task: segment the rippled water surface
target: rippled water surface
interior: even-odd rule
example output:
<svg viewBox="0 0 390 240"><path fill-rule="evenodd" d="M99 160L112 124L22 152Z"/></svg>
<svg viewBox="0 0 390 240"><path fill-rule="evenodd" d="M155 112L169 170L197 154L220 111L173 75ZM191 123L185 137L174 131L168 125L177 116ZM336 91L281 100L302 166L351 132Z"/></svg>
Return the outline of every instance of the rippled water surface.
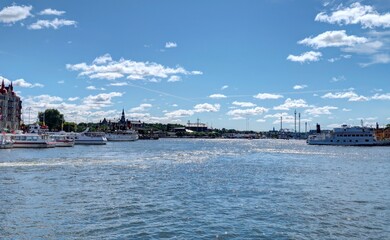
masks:
<svg viewBox="0 0 390 240"><path fill-rule="evenodd" d="M390 147L351 147L307 146L304 141L268 140L193 140L162 139L155 141L142 141L122 143L109 143L105 146L77 146L73 148L0 150L0 239L74 239L200 239L386 239L390 239Z"/></svg>

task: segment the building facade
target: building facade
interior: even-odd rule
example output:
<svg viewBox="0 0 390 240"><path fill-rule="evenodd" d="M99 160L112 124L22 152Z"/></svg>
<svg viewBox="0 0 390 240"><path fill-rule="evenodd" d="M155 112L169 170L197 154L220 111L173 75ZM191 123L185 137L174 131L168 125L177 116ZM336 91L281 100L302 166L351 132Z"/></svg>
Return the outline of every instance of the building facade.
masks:
<svg viewBox="0 0 390 240"><path fill-rule="evenodd" d="M14 91L12 83L7 87L5 87L3 79L0 90L0 132L7 129L11 131L13 130L17 130L20 128L21 120L22 101L20 99Z"/></svg>

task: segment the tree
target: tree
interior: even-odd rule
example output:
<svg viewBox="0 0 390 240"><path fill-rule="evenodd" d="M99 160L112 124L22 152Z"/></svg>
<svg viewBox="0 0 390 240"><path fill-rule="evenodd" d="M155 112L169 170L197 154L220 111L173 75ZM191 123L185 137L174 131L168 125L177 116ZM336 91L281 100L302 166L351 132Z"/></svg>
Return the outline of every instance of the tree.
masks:
<svg viewBox="0 0 390 240"><path fill-rule="evenodd" d="M62 125L64 121L64 116L56 109L46 109L45 112L40 112L38 113L38 117L39 121L43 123L48 126L50 132L51 131L56 130L60 130L62 129Z"/></svg>

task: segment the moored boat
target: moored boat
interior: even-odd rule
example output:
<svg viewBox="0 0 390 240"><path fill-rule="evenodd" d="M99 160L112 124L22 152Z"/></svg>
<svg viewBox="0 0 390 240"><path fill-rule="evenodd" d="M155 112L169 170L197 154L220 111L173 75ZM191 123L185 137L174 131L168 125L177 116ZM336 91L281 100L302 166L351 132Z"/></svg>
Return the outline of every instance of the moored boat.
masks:
<svg viewBox="0 0 390 240"><path fill-rule="evenodd" d="M0 149L8 149L13 148L13 143L14 143L10 138L10 137L4 134L2 135L0 135Z"/></svg>
<svg viewBox="0 0 390 240"><path fill-rule="evenodd" d="M29 134L17 133L15 134L10 134L10 139L14 142L13 147L16 148L52 148L56 146L54 142L50 139L48 135Z"/></svg>
<svg viewBox="0 0 390 240"><path fill-rule="evenodd" d="M106 134L106 137L108 141L135 141L139 139L138 133L136 131L132 130L121 130L123 131L119 131L111 132Z"/></svg>
<svg viewBox="0 0 390 240"><path fill-rule="evenodd" d="M88 127L84 132L74 134L75 144L78 145L105 145L107 142L107 138L105 137L105 133L101 132L87 132L89 131Z"/></svg>
<svg viewBox="0 0 390 240"><path fill-rule="evenodd" d="M53 140L57 148L58 147L73 147L75 144L75 139L71 136L67 134L52 134L54 135L50 135L50 136Z"/></svg>

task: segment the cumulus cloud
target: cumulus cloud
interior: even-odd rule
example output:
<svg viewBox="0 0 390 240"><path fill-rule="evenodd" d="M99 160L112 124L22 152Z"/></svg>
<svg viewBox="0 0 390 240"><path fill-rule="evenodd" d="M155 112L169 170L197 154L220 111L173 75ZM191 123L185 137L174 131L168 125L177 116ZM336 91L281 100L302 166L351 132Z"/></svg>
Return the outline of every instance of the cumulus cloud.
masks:
<svg viewBox="0 0 390 240"><path fill-rule="evenodd" d="M151 104L143 103L145 104L140 104L140 106L132 108L131 110L130 108L130 112L143 112L149 110L152 106L152 104Z"/></svg>
<svg viewBox="0 0 390 240"><path fill-rule="evenodd" d="M194 112L193 110L185 110L181 109L179 110L174 111L166 113L165 112L165 116L171 119L172 118L179 118L191 116L195 113Z"/></svg>
<svg viewBox="0 0 390 240"><path fill-rule="evenodd" d="M290 54L287 58L287 60L289 60L293 62L301 62L299 63L312 62L319 61L321 56L322 56L322 53L320 52L308 51L310 52L306 52L300 55L294 55Z"/></svg>
<svg viewBox="0 0 390 240"><path fill-rule="evenodd" d="M372 99L377 100L390 100L390 93L382 94L377 94L379 93L375 94L376 95L372 96Z"/></svg>
<svg viewBox="0 0 390 240"><path fill-rule="evenodd" d="M256 108L240 109L236 109L228 111L227 114L228 116L232 116L234 120L235 119L241 119L245 118L249 116L255 116L260 115L266 112L268 112L269 109L262 107L254 107Z"/></svg>
<svg viewBox="0 0 390 240"><path fill-rule="evenodd" d="M315 21L325 22L333 24L345 25L354 24L361 24L363 28L368 28L381 27L386 28L390 27L390 13L380 14L371 6L366 5L362 5L358 2L352 4L348 7L341 6L329 15L325 12L321 12L315 17Z"/></svg>
<svg viewBox="0 0 390 240"><path fill-rule="evenodd" d="M165 47L166 48L176 48L177 47L177 43L173 42L166 42Z"/></svg>
<svg viewBox="0 0 390 240"><path fill-rule="evenodd" d="M68 101L75 101L79 99L79 97L72 97L68 98Z"/></svg>
<svg viewBox="0 0 390 240"><path fill-rule="evenodd" d="M320 98L337 99L348 99L348 101L367 101L370 99L364 96L360 96L354 92L352 91L348 91L346 92L328 93L327 93Z"/></svg>
<svg viewBox="0 0 390 240"><path fill-rule="evenodd" d="M35 30L39 30L47 28L50 28L57 29L64 26L76 26L77 24L77 22L73 20L61 19L56 18L53 20L39 20L36 22L28 26L28 29Z"/></svg>
<svg viewBox="0 0 390 240"><path fill-rule="evenodd" d="M315 116L324 115L328 115L332 114L331 111L332 110L337 110L338 108L339 107L329 106L326 106L322 107L315 107L308 109L305 110L305 113L311 115Z"/></svg>
<svg viewBox="0 0 390 240"><path fill-rule="evenodd" d="M30 83L24 80L25 79L20 79L12 81L10 80L1 76L0 77L0 81L4 81L5 84L10 84L12 82L13 86L16 86L24 88L29 88L40 87L40 88L44 87L44 85L39 83Z"/></svg>
<svg viewBox="0 0 390 240"><path fill-rule="evenodd" d="M59 11L54 9L48 8L49 9L45 9L40 12L39 15L53 15L60 16L66 13L64 12L66 11Z"/></svg>
<svg viewBox="0 0 390 240"><path fill-rule="evenodd" d="M227 85L225 85L221 87L221 90L224 90L228 88L230 86Z"/></svg>
<svg viewBox="0 0 390 240"><path fill-rule="evenodd" d="M66 68L71 71L76 71L80 72L78 76L86 76L91 79L96 78L101 79L112 80L125 77L131 80L160 79L158 78L164 79L172 77L170 76L189 75L198 75L203 73L199 71L188 71L181 67L172 68L163 66L163 65L152 62L138 62L121 58L119 61L114 61L108 53L102 56L95 59L93 63L89 65L85 63L71 64L67 64Z"/></svg>
<svg viewBox="0 0 390 240"><path fill-rule="evenodd" d="M232 104L236 106L243 107L255 107L256 105L256 104L249 102L242 102L234 101Z"/></svg>
<svg viewBox="0 0 390 240"><path fill-rule="evenodd" d="M30 16L32 16L30 12L32 10L32 6L21 6L13 5L15 6L4 7L0 12L0 22L2 22L8 24L12 24L18 21L24 20Z"/></svg>
<svg viewBox="0 0 390 240"><path fill-rule="evenodd" d="M179 76L174 75L170 77L167 82L176 82L181 81L181 77Z"/></svg>
<svg viewBox="0 0 390 240"><path fill-rule="evenodd" d="M213 104L206 103L202 104L198 104L194 106L194 111L199 113L202 112L218 112L220 109L220 104Z"/></svg>
<svg viewBox="0 0 390 240"><path fill-rule="evenodd" d="M116 97L120 97L124 94L123 93L117 92L112 92L110 93L103 93L96 95L90 95L86 97L83 99L83 103L90 107L90 108L97 109L104 107L107 107L112 105L112 98Z"/></svg>
<svg viewBox="0 0 390 240"><path fill-rule="evenodd" d="M87 86L86 89L89 90L107 90L104 88L95 88L97 87L90 85L92 86Z"/></svg>
<svg viewBox="0 0 390 240"><path fill-rule="evenodd" d="M117 83L111 83L108 85L113 86L126 86L130 85L126 82L119 82Z"/></svg>
<svg viewBox="0 0 390 240"><path fill-rule="evenodd" d="M390 63L390 55L388 54L377 54L372 56L371 57L371 61L367 63L360 63L359 65L362 67L367 67L374 64L385 64Z"/></svg>
<svg viewBox="0 0 390 240"><path fill-rule="evenodd" d="M306 85L296 85L292 88L295 90L298 90L303 89L309 87Z"/></svg>
<svg viewBox="0 0 390 240"><path fill-rule="evenodd" d="M356 44L360 44L368 42L368 39L364 37L359 37L352 35L348 36L345 30L340 30L338 31L327 31L315 37L312 37L306 38L298 42L299 44L303 44L309 46L310 46L316 49L320 48L333 47L355 46Z"/></svg>
<svg viewBox="0 0 390 240"><path fill-rule="evenodd" d="M276 94L264 93L258 93L258 94L254 96L254 98L261 99L261 100L268 99L276 99L283 98L283 95Z"/></svg>
<svg viewBox="0 0 390 240"><path fill-rule="evenodd" d="M287 98L284 103L280 105L273 108L275 110L289 110L293 108L304 108L309 107L305 100L301 99L295 99Z"/></svg>
<svg viewBox="0 0 390 240"><path fill-rule="evenodd" d="M222 94L213 94L208 96L210 97L208 98L219 99L226 98L228 97Z"/></svg>

